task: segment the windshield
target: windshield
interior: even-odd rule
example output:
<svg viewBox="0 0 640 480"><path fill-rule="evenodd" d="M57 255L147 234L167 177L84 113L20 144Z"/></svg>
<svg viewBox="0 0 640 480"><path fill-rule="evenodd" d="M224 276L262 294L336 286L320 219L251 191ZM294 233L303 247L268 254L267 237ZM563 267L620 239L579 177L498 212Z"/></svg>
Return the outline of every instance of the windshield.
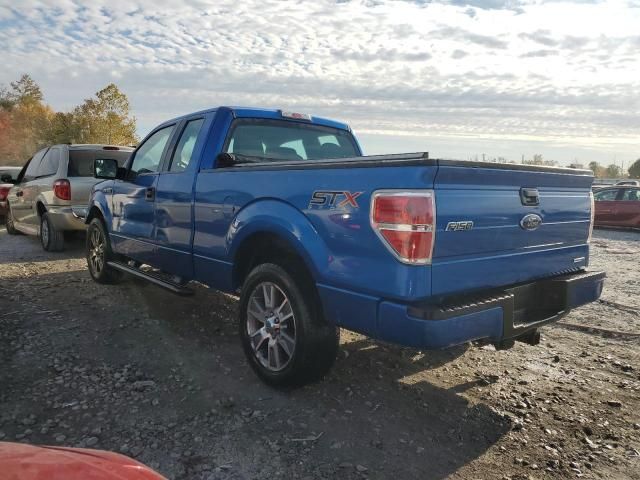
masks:
<svg viewBox="0 0 640 480"><path fill-rule="evenodd" d="M120 167L122 167L131 154L131 151L125 150L69 150L68 177L93 177L94 159L115 159Z"/></svg>
<svg viewBox="0 0 640 480"><path fill-rule="evenodd" d="M225 152L255 157L268 161L301 161L352 157L361 156L350 132L339 129L308 124L285 121L261 119L243 119L236 122L227 143Z"/></svg>

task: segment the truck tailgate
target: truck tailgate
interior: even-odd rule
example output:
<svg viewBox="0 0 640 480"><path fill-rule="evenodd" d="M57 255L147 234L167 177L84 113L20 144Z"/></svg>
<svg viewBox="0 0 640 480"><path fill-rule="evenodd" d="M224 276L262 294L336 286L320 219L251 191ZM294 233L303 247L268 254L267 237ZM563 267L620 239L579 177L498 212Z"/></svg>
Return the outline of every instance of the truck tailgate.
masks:
<svg viewBox="0 0 640 480"><path fill-rule="evenodd" d="M432 295L444 295L504 286L583 268L588 264L588 250L587 241L590 227L591 191L592 176L580 170L570 174L566 169L560 170L497 166L493 168L483 164L478 168L471 167L469 162L441 162L434 182L437 214L436 237L432 266ZM542 219L542 223L537 227L534 221ZM534 202L535 193L539 201Z"/></svg>

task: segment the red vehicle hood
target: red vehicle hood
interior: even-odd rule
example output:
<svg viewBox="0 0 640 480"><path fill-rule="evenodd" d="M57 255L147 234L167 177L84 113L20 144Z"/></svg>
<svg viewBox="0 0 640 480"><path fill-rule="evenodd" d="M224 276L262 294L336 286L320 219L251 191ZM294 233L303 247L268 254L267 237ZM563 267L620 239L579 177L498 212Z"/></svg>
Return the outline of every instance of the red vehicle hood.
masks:
<svg viewBox="0 0 640 480"><path fill-rule="evenodd" d="M106 451L60 447L38 446L12 443L0 442L0 472L3 480L167 480L162 476L141 463L122 455Z"/></svg>

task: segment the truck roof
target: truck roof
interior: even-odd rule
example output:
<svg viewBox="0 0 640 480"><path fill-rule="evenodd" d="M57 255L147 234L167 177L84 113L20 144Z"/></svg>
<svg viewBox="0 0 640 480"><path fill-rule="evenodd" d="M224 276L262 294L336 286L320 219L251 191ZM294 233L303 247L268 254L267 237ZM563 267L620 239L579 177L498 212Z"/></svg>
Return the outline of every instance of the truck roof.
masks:
<svg viewBox="0 0 640 480"><path fill-rule="evenodd" d="M258 108L259 107L224 106L219 107L214 107L180 116L166 121L162 125L174 122L193 115L209 113L224 109L230 111L235 117L242 118L256 118L283 119L293 121L302 121L282 116L283 110ZM349 125L343 122L338 121L312 115L310 123L344 130L351 131ZM307 120L303 122L309 123Z"/></svg>

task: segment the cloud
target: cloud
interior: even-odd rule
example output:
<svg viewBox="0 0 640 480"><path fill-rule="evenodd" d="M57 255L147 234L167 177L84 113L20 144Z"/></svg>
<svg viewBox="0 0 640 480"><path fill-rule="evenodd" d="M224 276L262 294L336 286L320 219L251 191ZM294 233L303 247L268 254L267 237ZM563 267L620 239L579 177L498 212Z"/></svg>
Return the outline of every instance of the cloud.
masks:
<svg viewBox="0 0 640 480"><path fill-rule="evenodd" d="M520 55L520 58L528 58L545 57L557 55L559 54L559 51L555 50L547 49L544 49L540 50L530 51Z"/></svg>
<svg viewBox="0 0 640 480"><path fill-rule="evenodd" d="M346 1L284 2L276 0L201 1L178 5L171 0L115 0L87 3L74 0L22 0L18 6L0 6L0 44L3 62L0 83L8 83L28 71L42 85L47 99L56 109L69 109L113 80L129 95L142 134L166 118L218 104L242 104L295 109L349 121L357 131L393 138L389 148L403 150L403 138L445 139L450 138L448 156L462 148L461 139L488 139L497 145L515 142L566 148L566 158L573 160L572 145L605 155L636 156L640 126L638 33L640 10L616 2L464 1Z"/></svg>

